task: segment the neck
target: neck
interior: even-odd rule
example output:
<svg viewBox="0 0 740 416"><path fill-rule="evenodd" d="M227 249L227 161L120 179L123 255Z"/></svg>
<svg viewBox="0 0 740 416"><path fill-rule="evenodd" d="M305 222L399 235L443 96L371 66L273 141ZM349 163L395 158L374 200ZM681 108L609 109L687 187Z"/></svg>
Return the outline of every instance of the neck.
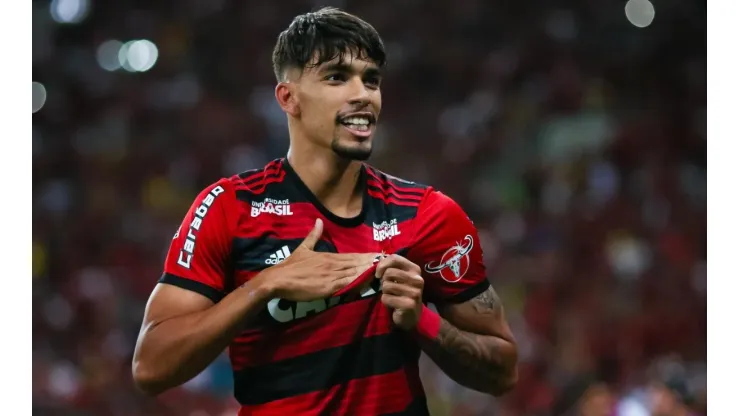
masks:
<svg viewBox="0 0 740 416"><path fill-rule="evenodd" d="M360 171L362 167L362 162L344 159L336 155L333 151L310 145L306 146L300 146L292 142L287 157L288 161L295 172L326 209L338 216L350 218L360 214L362 209L363 189L358 182Z"/></svg>

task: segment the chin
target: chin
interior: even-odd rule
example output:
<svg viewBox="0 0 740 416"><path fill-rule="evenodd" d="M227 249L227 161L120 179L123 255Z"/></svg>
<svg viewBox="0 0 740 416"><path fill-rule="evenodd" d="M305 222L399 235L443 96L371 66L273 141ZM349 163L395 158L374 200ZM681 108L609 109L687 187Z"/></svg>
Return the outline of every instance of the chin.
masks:
<svg viewBox="0 0 740 416"><path fill-rule="evenodd" d="M332 150L341 157L352 160L364 161L370 158L372 151L372 146L368 143L355 143L348 145L335 142L332 145Z"/></svg>

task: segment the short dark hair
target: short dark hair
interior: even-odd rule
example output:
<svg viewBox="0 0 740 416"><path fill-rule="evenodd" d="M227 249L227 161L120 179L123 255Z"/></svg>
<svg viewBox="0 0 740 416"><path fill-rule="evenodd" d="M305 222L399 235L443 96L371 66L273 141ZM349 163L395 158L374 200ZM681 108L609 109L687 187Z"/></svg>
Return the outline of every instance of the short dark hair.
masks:
<svg viewBox="0 0 740 416"><path fill-rule="evenodd" d="M272 54L273 68L278 81L282 81L287 70L296 68L302 71L309 66L315 67L338 58L342 61L348 52L354 57L371 60L381 68L385 66L386 60L386 54L384 45L378 33L373 26L356 16L333 7L325 7L317 11L296 16L287 29L280 33ZM318 54L318 60L313 62L314 54Z"/></svg>

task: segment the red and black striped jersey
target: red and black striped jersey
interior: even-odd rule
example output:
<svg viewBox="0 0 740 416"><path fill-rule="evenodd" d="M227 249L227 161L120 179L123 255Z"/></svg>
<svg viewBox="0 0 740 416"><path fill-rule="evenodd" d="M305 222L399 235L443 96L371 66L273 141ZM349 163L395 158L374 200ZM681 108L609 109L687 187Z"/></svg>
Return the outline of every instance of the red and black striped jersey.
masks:
<svg viewBox="0 0 740 416"><path fill-rule="evenodd" d="M205 189L196 199L171 244L160 282L195 291L217 302L231 290L247 281L265 269L282 261L294 251L312 228L317 217L324 220L324 233L314 250L326 252L374 252L399 253L421 266L425 281L424 300L433 303L466 301L488 289L478 236L472 223L457 203L433 188L395 178L367 165L363 165L360 178L366 189L361 213L355 218L340 218L324 208L284 159L277 159L259 169L221 180ZM418 371L419 347L409 334L393 326L390 312L380 301L378 281L360 294L349 294L307 302L293 302L273 298L267 306L230 344L229 354L234 374L234 394L241 406L240 415L428 415L426 400Z"/></svg>

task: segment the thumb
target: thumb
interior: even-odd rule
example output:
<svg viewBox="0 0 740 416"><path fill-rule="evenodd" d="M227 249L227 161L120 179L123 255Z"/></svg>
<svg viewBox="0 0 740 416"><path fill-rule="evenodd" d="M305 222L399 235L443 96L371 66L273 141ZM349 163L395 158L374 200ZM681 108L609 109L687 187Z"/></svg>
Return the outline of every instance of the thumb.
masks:
<svg viewBox="0 0 740 416"><path fill-rule="evenodd" d="M323 224L322 220L317 218L314 226L302 243L301 245L304 249L313 250L315 245L323 234Z"/></svg>

